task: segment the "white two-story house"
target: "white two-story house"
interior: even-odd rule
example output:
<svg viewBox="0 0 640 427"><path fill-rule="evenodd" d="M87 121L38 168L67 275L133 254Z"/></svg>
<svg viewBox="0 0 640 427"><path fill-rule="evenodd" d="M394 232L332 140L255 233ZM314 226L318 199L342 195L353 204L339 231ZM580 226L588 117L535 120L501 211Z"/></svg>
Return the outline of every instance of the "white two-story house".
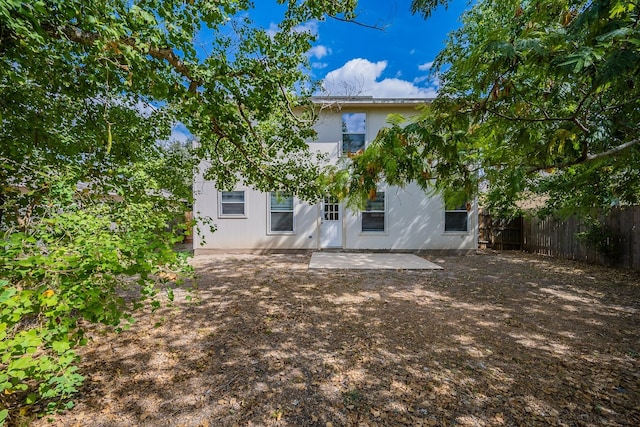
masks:
<svg viewBox="0 0 640 427"><path fill-rule="evenodd" d="M474 250L477 246L477 202L471 203L471 207L447 208L441 198L429 196L413 182L402 188L380 184L375 199L368 202L366 210L355 212L348 210L337 200L327 197L312 204L278 194L260 192L247 187L239 187L231 191L218 191L214 182L206 181L199 174L194 181L194 211L213 220L217 231L209 233L203 228L199 233L194 233L194 248L196 255L212 251L313 250L333 249L352 250L424 251L431 250ZM377 99L366 96L340 99L317 98L314 102L327 103L330 107L322 109L316 125L317 138L309 143L310 150L328 154L330 161L365 148L385 125L388 114L398 113L408 117L418 113L416 108L430 100L420 99Z"/></svg>

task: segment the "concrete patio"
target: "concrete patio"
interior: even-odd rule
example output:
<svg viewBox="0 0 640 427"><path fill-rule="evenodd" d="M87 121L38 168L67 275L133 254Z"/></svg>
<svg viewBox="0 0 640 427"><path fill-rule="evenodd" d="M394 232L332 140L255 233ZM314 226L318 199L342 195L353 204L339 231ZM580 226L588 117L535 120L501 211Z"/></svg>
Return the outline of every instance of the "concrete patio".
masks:
<svg viewBox="0 0 640 427"><path fill-rule="evenodd" d="M440 270L442 267L413 254L403 253L358 253L336 252L313 252L309 265L309 269L380 269L403 270Z"/></svg>

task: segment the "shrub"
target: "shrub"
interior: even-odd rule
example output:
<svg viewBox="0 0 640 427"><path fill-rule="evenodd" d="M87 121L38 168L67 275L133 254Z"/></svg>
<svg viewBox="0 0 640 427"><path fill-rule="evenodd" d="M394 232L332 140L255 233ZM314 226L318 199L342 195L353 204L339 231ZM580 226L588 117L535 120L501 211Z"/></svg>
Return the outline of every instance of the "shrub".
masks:
<svg viewBox="0 0 640 427"><path fill-rule="evenodd" d="M186 263L172 248L180 238L185 224L169 229L166 224L183 213L181 204L165 197L142 194L130 199L119 197L98 197L94 194L76 191L75 184L70 183L64 192L52 191L38 202L38 214L30 217L23 215L22 227L7 228L4 233L0 261L0 424L27 407L40 413L73 407L70 399L84 379L78 370L76 348L86 343L83 327L84 322L100 323L124 330L133 320L131 311L148 303L157 308L155 281L160 268L185 272ZM134 298L122 298L124 291L135 294Z"/></svg>

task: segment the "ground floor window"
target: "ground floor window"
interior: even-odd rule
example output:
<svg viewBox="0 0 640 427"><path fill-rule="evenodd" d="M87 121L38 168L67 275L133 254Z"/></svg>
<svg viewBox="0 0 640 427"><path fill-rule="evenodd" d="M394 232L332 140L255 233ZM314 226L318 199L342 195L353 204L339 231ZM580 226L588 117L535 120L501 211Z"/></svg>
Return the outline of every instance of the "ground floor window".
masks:
<svg viewBox="0 0 640 427"><path fill-rule="evenodd" d="M245 191L222 191L220 194L220 209L219 216L224 217L246 217L245 200Z"/></svg>
<svg viewBox="0 0 640 427"><path fill-rule="evenodd" d="M445 205L445 232L468 232L468 211L467 209L468 203L463 204L458 206L454 205L453 206L449 205L450 206Z"/></svg>
<svg viewBox="0 0 640 427"><path fill-rule="evenodd" d="M290 194L278 192L269 192L269 231L272 233L294 233L294 200L292 195Z"/></svg>
<svg viewBox="0 0 640 427"><path fill-rule="evenodd" d="M385 232L385 192L377 191L374 199L368 200L365 209L362 213L362 232Z"/></svg>

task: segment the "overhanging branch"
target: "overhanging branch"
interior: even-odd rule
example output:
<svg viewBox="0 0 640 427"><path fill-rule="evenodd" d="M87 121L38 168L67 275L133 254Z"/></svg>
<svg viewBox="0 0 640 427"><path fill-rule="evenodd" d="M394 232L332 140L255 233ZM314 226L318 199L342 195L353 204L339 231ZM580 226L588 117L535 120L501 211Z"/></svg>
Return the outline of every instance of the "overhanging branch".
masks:
<svg viewBox="0 0 640 427"><path fill-rule="evenodd" d="M327 15L328 17L337 21L348 23L363 27L370 29L381 30L379 31L384 31L384 28L379 26L376 24L369 24L358 21L354 19L343 18L335 15Z"/></svg>
<svg viewBox="0 0 640 427"><path fill-rule="evenodd" d="M595 154L588 155L585 161L592 161L601 158L613 155L630 147L639 143L640 143L640 137L635 139L627 142L603 152Z"/></svg>
<svg viewBox="0 0 640 427"><path fill-rule="evenodd" d="M168 62L173 68L177 72L189 81L189 92L194 93L203 81L194 77L190 69L171 48L162 48L151 46L140 47L133 38L127 37L115 40L114 43L128 46L142 53L148 54L154 58ZM97 41L101 39L100 36L94 33L88 33L77 27L63 27L58 29L48 28L46 30L48 35L54 38L61 38L61 34L70 41L87 46L91 46Z"/></svg>
<svg viewBox="0 0 640 427"><path fill-rule="evenodd" d="M637 138L605 151L599 153L583 155L577 159L567 162L542 166L536 166L529 170L528 173L533 173L548 169L561 169L572 166L586 163L614 155L620 152L640 143L640 138Z"/></svg>

